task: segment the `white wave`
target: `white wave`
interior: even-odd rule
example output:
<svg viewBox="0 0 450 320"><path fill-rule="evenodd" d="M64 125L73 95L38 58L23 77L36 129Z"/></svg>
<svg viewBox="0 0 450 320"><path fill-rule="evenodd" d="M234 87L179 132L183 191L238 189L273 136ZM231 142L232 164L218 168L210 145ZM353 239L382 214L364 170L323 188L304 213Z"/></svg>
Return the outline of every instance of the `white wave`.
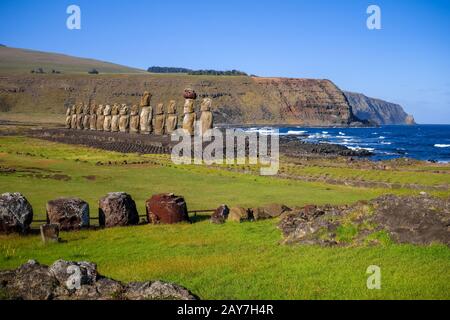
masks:
<svg viewBox="0 0 450 320"><path fill-rule="evenodd" d="M339 132L340 137L341 136L345 136L346 134L343 132Z"/></svg>
<svg viewBox="0 0 450 320"><path fill-rule="evenodd" d="M357 147L347 146L349 149L357 151L359 150L363 150L372 151L370 152L375 151L375 148L367 148L356 146Z"/></svg>
<svg viewBox="0 0 450 320"><path fill-rule="evenodd" d="M450 146L450 144L435 144L434 147L441 148L449 148Z"/></svg>
<svg viewBox="0 0 450 320"><path fill-rule="evenodd" d="M393 142L388 142L382 141L381 144L384 145L391 145L392 143Z"/></svg>
<svg viewBox="0 0 450 320"><path fill-rule="evenodd" d="M302 135L308 132L303 130L301 131L290 130L286 133L289 135Z"/></svg>
<svg viewBox="0 0 450 320"><path fill-rule="evenodd" d="M385 139L385 137L383 136L379 136L378 139Z"/></svg>

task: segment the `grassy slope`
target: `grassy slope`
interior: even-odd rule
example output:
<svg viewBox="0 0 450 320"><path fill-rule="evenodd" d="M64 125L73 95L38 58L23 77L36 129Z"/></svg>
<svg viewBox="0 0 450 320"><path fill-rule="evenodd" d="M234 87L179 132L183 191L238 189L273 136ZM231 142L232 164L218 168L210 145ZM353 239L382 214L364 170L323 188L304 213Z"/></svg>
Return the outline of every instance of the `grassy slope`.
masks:
<svg viewBox="0 0 450 320"><path fill-rule="evenodd" d="M103 73L143 73L146 71L116 64L90 59L79 58L61 54L36 51L32 50L4 47L0 47L0 73L30 73L31 70L39 68L43 68L45 72L50 72L54 69L64 73L81 73L85 74L90 70L94 68Z"/></svg>
<svg viewBox="0 0 450 320"><path fill-rule="evenodd" d="M276 228L276 220L242 224L228 223L219 226L210 224L207 220L198 219L197 223L166 226L143 226L93 231L62 233L65 243L43 246L38 236L0 236L0 269L13 268L31 258L50 263L59 258L95 261L101 273L124 281L154 279L162 279L176 282L188 287L203 298L258 298L262 299L335 298L450 298L450 251L447 247L436 245L425 247L392 244L376 247L327 248L279 245L282 236ZM0 138L0 167L16 167L16 173L0 173L0 192L13 191L23 192L31 202L39 218L44 217L45 201L64 195L74 195L86 199L91 204L91 211L95 216L96 200L106 192L123 190L131 193L138 205L138 209L142 214L144 200L157 192L174 192L184 195L190 209L214 208L220 204L255 206L273 202L285 203L292 206L310 203L347 203L370 198L389 191L326 185L241 174L217 169L189 166L174 166L163 156L151 156L125 155L16 137ZM366 268L373 263L382 268L382 291L366 290ZM96 161L123 161L152 160L149 164L96 166ZM59 174L70 176L71 180L61 181L40 177L36 173L49 176ZM95 176L96 180L87 180L85 176ZM413 191L395 190L400 193Z"/></svg>

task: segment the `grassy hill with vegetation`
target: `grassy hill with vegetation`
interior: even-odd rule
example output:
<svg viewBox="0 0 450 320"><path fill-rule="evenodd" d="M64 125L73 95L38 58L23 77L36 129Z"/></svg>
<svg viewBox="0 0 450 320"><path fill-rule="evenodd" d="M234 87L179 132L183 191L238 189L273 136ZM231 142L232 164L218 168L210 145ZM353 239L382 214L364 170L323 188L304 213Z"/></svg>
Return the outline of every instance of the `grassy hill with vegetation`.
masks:
<svg viewBox="0 0 450 320"><path fill-rule="evenodd" d="M25 49L11 48L4 46L0 46L0 73L29 73L33 70L41 68L47 73L51 73L54 70L66 74L71 74L76 73L87 74L89 70L95 69L102 73L113 74L122 73L143 73L146 71L115 64L91 59L79 58L67 55L54 53L43 52Z"/></svg>

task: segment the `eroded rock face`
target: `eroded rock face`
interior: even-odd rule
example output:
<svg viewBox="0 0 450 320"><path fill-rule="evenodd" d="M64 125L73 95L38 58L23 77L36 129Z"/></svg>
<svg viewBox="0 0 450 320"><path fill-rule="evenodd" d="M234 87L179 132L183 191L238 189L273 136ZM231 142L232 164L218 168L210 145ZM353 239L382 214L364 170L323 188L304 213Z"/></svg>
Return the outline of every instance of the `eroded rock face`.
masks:
<svg viewBox="0 0 450 320"><path fill-rule="evenodd" d="M253 207L252 212L254 220L258 220L267 219L278 217L284 213L287 212L291 211L291 209L284 205L280 204L272 204L262 207L254 208Z"/></svg>
<svg viewBox="0 0 450 320"><path fill-rule="evenodd" d="M118 104L114 104L112 108L111 115L112 113L111 124L111 132L118 132L119 130L119 117L120 119L119 111L120 107Z"/></svg>
<svg viewBox="0 0 450 320"><path fill-rule="evenodd" d="M97 113L96 115L97 110L97 106L93 103L92 102L90 109L90 125L89 123L90 130L94 131L95 130L97 129Z"/></svg>
<svg viewBox="0 0 450 320"><path fill-rule="evenodd" d="M0 233L12 233L10 232L26 233L29 231L30 227L33 217L33 211L32 207L26 198L22 194L18 193L5 193L0 196Z"/></svg>
<svg viewBox="0 0 450 320"><path fill-rule="evenodd" d="M139 122L139 129L141 134L150 134L152 130L153 112L153 108L150 106L141 107ZM132 120L135 121L137 120Z"/></svg>
<svg viewBox="0 0 450 320"><path fill-rule="evenodd" d="M120 226L135 225L139 223L139 217L134 200L132 198L129 194L122 192L114 192L108 194L104 197L99 200L99 222L100 226L111 227Z"/></svg>
<svg viewBox="0 0 450 320"><path fill-rule="evenodd" d="M155 118L154 125L154 134L159 135L163 135L164 133L165 121L164 106L161 102L157 105Z"/></svg>
<svg viewBox="0 0 450 320"><path fill-rule="evenodd" d="M83 129L85 130L89 130L90 128L90 108L88 104L84 104L83 109L83 115L84 113L83 122Z"/></svg>
<svg viewBox="0 0 450 320"><path fill-rule="evenodd" d="M213 129L213 115L211 111L211 104L212 100L209 98L204 98L202 102L201 107L200 125L201 135L205 135L208 131L208 130Z"/></svg>
<svg viewBox="0 0 450 320"><path fill-rule="evenodd" d="M194 111L194 100L192 99L187 99L186 98L184 108L184 112L183 110L184 115L182 127L186 133L190 135L194 135L194 128L196 119L196 115Z"/></svg>
<svg viewBox="0 0 450 320"><path fill-rule="evenodd" d="M153 224L157 224L161 223L166 224L170 224L182 222L190 222L189 218L186 203L183 197L172 194L160 194L152 196L149 200L146 201L146 210L148 221Z"/></svg>
<svg viewBox="0 0 450 320"><path fill-rule="evenodd" d="M171 134L177 129L178 121L178 117L176 113L176 104L175 100L171 100L168 107L166 121L166 132L167 134Z"/></svg>
<svg viewBox="0 0 450 320"><path fill-rule="evenodd" d="M105 116L104 115L104 107L103 105L99 105L97 108L97 113L96 120L97 118L96 126L96 130L99 131L103 131L104 125Z"/></svg>
<svg viewBox="0 0 450 320"><path fill-rule="evenodd" d="M228 217L230 211L227 205L223 204L215 210L215 211L211 217L211 223L217 224L221 224L225 223Z"/></svg>
<svg viewBox="0 0 450 320"><path fill-rule="evenodd" d="M450 245L450 231L448 227L450 222L450 200L424 196L404 196L386 195L368 202L362 201L350 206L309 206L294 209L290 212L286 212L281 219L279 226L283 233L285 243L317 244L324 245L343 245L370 243L378 243L388 237L389 241L425 245L433 243L441 243Z"/></svg>
<svg viewBox="0 0 450 320"><path fill-rule="evenodd" d="M7 299L34 300L150 300L194 300L198 298L188 290L175 284L158 281L136 282L127 284L99 275L95 264L87 261L77 262L58 260L49 267L40 264L34 260L30 260L25 264L14 270L0 271L0 290L5 294Z"/></svg>
<svg viewBox="0 0 450 320"><path fill-rule="evenodd" d="M78 198L61 198L49 201L46 206L47 214L47 218L50 224L57 224L60 226L60 230L66 231L73 230L78 230L85 227L89 227L89 222L90 216L89 207L88 203Z"/></svg>
<svg viewBox="0 0 450 320"><path fill-rule="evenodd" d="M112 119L111 113L112 109L110 105L106 105L103 111L104 119L103 127L103 131L107 131L107 132L111 131L111 127Z"/></svg>
<svg viewBox="0 0 450 320"><path fill-rule="evenodd" d="M71 129L72 115L72 107L68 107L66 110L66 119L65 123L66 125L66 129Z"/></svg>
<svg viewBox="0 0 450 320"><path fill-rule="evenodd" d="M131 108L129 130L130 133L138 133L139 131L140 122L139 109L137 105L133 105Z"/></svg>
<svg viewBox="0 0 450 320"><path fill-rule="evenodd" d="M121 110L120 108L119 124L119 128L120 132L128 132L129 128L130 121L130 117L128 113L129 111L129 109L127 105L122 105Z"/></svg>

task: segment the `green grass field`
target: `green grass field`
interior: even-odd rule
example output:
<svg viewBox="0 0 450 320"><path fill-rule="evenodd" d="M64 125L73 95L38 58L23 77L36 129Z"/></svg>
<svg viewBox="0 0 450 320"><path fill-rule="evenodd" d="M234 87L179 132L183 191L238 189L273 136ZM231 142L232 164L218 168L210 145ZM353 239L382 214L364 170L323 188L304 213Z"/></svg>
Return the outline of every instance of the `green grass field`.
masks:
<svg viewBox="0 0 450 320"><path fill-rule="evenodd" d="M43 245L37 235L23 237L15 235L0 235L0 269L14 268L32 258L48 264L59 258L97 262L100 273L124 281L160 279L179 283L205 299L450 299L450 249L442 245L421 246L390 244L375 246L322 248L315 246L283 245L281 233L277 228L278 220L213 225L203 216L197 216L193 224L142 226L62 233L63 243ZM171 164L167 156L122 154L19 137L0 137L0 192L22 192L33 206L37 218L45 218L45 205L47 201L62 196L77 196L89 202L92 216L97 216L97 200L107 192L124 191L132 195L141 214L145 213L143 202L155 193L172 192L185 196L189 210L214 208L225 202L229 206L257 206L276 202L292 206L311 204L342 204L375 197L385 193L417 193L417 190L401 189L390 190L382 189L356 188L267 177L228 171L224 168L211 168L203 166L178 166ZM382 272L382 290L368 290L366 286L366 270L369 265L379 265ZM441 183L443 178L411 172L408 180L417 175L423 184ZM379 171L375 179L383 181L392 178L392 173ZM105 164L110 161L112 165L95 165L100 161ZM365 170L357 172L364 177ZM448 192L437 194L449 196Z"/></svg>

